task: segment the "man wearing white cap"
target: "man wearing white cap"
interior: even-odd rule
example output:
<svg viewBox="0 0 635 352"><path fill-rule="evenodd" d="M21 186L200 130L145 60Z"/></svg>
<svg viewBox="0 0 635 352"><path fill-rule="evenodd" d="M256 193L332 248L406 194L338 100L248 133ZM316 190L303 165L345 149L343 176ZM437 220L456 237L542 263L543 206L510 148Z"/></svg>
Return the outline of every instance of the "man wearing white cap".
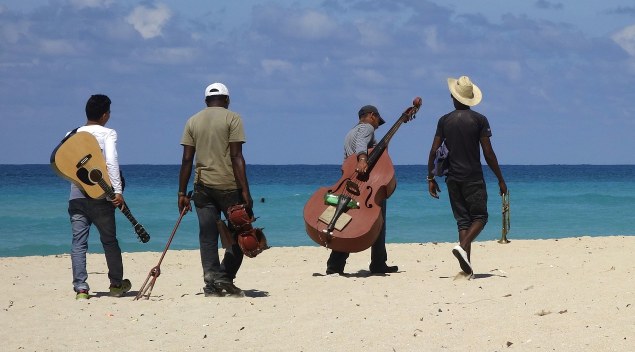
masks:
<svg viewBox="0 0 635 352"><path fill-rule="evenodd" d="M470 278L473 274L471 262L471 244L481 232L488 220L487 201L487 192L480 160L480 153L481 147L486 162L497 178L500 194L507 194L507 188L494 151L490 142L491 132L487 117L469 108L480 103L482 96L481 90L466 76L462 76L458 79L448 78L448 85L454 105L455 110L441 117L438 122L435 135L429 155L427 180L429 192L431 196L438 199L439 186L434 177L434 162L437 150L444 141L449 153L449 169L446 179L450 202L454 216L456 220L459 234L459 245L455 246L452 251L459 262L461 268Z"/></svg>
<svg viewBox="0 0 635 352"><path fill-rule="evenodd" d="M227 207L238 204L244 204L250 214L253 203L247 180L245 162L242 152L242 145L245 141L244 127L240 115L227 109L230 102L228 88L223 83L214 83L205 88L205 101L207 107L190 118L187 122L182 136L183 154L179 178L178 201L179 213L184 209L191 210L189 198L186 196L188 183L191 175L193 161L196 165L194 180L194 192L192 196L199 222L199 232L200 252L205 284L204 289L205 296L223 296L227 294L234 296L244 296L244 292L233 284L234 280L243 260L243 253L237 243L228 247L221 263L218 254L219 230L216 225L222 211L227 218Z"/></svg>

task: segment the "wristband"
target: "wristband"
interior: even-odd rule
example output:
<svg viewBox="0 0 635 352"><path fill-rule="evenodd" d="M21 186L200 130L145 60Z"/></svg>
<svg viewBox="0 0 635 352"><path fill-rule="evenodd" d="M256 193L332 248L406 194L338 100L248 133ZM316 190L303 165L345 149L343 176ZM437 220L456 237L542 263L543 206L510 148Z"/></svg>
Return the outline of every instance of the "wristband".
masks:
<svg viewBox="0 0 635 352"><path fill-rule="evenodd" d="M178 194L179 197L184 196L187 194L184 192L179 191Z"/></svg>

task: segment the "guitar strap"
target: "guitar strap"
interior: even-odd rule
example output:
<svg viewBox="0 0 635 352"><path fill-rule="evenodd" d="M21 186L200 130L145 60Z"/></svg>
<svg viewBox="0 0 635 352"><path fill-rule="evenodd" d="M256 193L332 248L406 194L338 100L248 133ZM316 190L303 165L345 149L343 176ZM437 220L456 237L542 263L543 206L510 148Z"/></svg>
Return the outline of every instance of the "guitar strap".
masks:
<svg viewBox="0 0 635 352"><path fill-rule="evenodd" d="M66 135L62 141L59 143L62 144L69 138L76 133L77 133L77 130L82 126L78 127L74 129Z"/></svg>
<svg viewBox="0 0 635 352"><path fill-rule="evenodd" d="M74 134L75 134L80 127L77 127L67 134L61 141L53 151L51 154L50 161L50 163L54 163L55 158L55 154L59 147Z"/></svg>

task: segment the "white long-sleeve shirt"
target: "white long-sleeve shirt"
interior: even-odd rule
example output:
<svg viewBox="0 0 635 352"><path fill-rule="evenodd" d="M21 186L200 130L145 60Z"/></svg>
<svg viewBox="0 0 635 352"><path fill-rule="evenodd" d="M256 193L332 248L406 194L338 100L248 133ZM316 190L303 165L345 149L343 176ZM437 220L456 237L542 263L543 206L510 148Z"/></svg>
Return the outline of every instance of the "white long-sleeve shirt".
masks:
<svg viewBox="0 0 635 352"><path fill-rule="evenodd" d="M117 134L115 130L99 125L87 125L78 128L77 132L89 132L95 136L105 159L108 175L115 194L116 193L123 194L122 185L119 166L118 157L116 146L117 138ZM85 198L84 194L81 191L75 184L71 183L70 199Z"/></svg>

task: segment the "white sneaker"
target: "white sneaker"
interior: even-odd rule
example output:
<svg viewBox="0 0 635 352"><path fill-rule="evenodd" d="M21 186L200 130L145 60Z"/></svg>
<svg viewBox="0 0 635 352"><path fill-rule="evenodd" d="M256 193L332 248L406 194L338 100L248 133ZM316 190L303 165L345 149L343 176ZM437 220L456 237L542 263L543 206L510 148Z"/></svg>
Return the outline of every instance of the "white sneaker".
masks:
<svg viewBox="0 0 635 352"><path fill-rule="evenodd" d="M453 249L452 251L453 255L457 258L460 264L461 269L467 274L471 276L472 274L473 276L473 271L470 263L468 259L466 251L459 245L456 245Z"/></svg>

